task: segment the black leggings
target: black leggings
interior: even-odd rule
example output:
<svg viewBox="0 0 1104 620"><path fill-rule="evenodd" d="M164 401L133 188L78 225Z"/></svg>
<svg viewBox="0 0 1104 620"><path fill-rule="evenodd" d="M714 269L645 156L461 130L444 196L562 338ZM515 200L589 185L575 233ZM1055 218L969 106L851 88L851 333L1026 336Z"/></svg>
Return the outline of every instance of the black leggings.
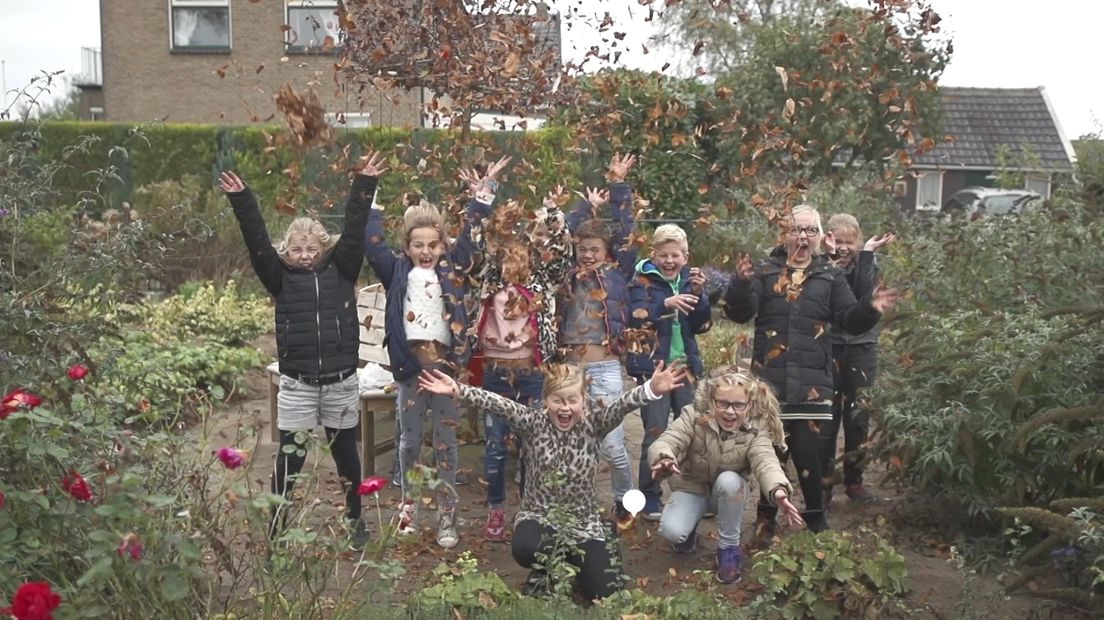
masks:
<svg viewBox="0 0 1104 620"><path fill-rule="evenodd" d="M326 427L325 432L338 473L345 491L346 517L351 520L359 519L361 514L361 498L357 492L361 479L361 465L356 443L357 432L355 427L348 429L335 429ZM290 500L294 485L294 477L301 472L306 460L306 445L295 441L296 436L300 431L290 431L280 430L280 445L276 456L271 486L271 492ZM277 506L273 511L270 526L270 536L275 537L279 530L283 520L280 514L286 514L286 506ZM285 446L295 446L295 450L285 452Z"/></svg>
<svg viewBox="0 0 1104 620"><path fill-rule="evenodd" d="M822 479L823 471L823 438L820 432L820 422L811 420L791 420L783 422L789 457L793 459L804 499L805 510L802 514L810 530L817 532L827 528L827 524L824 514ZM757 513L762 517L774 518L778 509L767 504L762 498Z"/></svg>
<svg viewBox="0 0 1104 620"><path fill-rule="evenodd" d="M589 600L602 599L622 589L621 564L620 554L616 542L591 539L580 544L568 551L565 560L579 569L577 578L581 587ZM523 520L515 526L512 541L512 553L516 562L526 568L532 568L535 563L540 563L544 557L554 554L553 541L556 533L553 528L542 525L534 520Z"/></svg>

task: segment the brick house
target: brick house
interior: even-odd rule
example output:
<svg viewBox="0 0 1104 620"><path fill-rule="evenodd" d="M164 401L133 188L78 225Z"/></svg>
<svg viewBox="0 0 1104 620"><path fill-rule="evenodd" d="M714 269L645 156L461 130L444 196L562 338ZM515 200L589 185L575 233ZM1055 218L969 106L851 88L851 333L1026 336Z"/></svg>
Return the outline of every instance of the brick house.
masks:
<svg viewBox="0 0 1104 620"><path fill-rule="evenodd" d="M163 121L226 124L242 124L266 120L277 114L273 95L286 82L299 91L311 86L328 113L342 117L348 127L377 125L422 127L426 93L417 91L381 93L368 85L361 94L333 69L340 58L340 35L336 14L336 0L100 0L102 59L102 83L82 86L82 98L97 100L98 111L82 110L82 117L119 122ZM554 21L554 40L559 54L559 20ZM88 91L98 89L93 97Z"/></svg>
<svg viewBox="0 0 1104 620"><path fill-rule="evenodd" d="M1071 144L1063 132L1044 88L1040 87L1026 89L939 87L939 100L943 134L953 138L949 141L937 140L936 148L913 157L909 173L897 185L896 196L901 207L910 210L938 210L956 192L967 187L996 187L998 171L1005 170L1024 174L1025 187L1048 199L1058 178L1072 172L1076 158Z"/></svg>

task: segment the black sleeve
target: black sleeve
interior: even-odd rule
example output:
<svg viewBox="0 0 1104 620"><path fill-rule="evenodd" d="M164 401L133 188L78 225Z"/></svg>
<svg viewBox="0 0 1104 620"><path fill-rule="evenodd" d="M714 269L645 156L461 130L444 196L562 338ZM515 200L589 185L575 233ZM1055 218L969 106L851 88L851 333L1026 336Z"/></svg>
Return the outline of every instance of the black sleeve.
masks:
<svg viewBox="0 0 1104 620"><path fill-rule="evenodd" d="M247 188L241 192L227 194L234 214L239 224L254 270L265 288L273 296L278 295L282 286L284 266L272 244L254 194Z"/></svg>
<svg viewBox="0 0 1104 620"><path fill-rule="evenodd" d="M359 277L364 257L364 237L368 214L378 183L378 177L357 174L354 179L346 205L345 213L344 228L335 250L334 262L343 278L355 282Z"/></svg>
<svg viewBox="0 0 1104 620"><path fill-rule="evenodd" d="M752 320L756 316L762 289L762 279L758 274L749 280L742 280L734 274L724 295L725 313L729 319L738 323L745 323Z"/></svg>
<svg viewBox="0 0 1104 620"><path fill-rule="evenodd" d="M869 297L861 301L856 300L854 293L844 277L838 277L833 280L831 299L831 308L833 315L833 323L851 335L859 335L873 328L881 318L881 314L871 306Z"/></svg>

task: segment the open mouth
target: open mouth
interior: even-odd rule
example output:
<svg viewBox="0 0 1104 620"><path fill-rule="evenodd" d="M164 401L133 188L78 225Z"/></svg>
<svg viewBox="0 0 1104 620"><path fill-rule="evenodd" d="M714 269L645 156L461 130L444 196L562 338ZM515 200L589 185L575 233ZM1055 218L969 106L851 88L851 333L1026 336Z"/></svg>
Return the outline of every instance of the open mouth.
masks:
<svg viewBox="0 0 1104 620"><path fill-rule="evenodd" d="M554 420L558 428L565 430L571 427L574 423L574 415L569 412L565 413L558 413L554 416Z"/></svg>
<svg viewBox="0 0 1104 620"><path fill-rule="evenodd" d="M432 267L434 262L432 257L421 257L418 263L420 267L427 268Z"/></svg>
<svg viewBox="0 0 1104 620"><path fill-rule="evenodd" d="M721 426L726 429L730 429L734 428L738 426L740 422L740 416L737 414L731 414L725 413L721 418Z"/></svg>

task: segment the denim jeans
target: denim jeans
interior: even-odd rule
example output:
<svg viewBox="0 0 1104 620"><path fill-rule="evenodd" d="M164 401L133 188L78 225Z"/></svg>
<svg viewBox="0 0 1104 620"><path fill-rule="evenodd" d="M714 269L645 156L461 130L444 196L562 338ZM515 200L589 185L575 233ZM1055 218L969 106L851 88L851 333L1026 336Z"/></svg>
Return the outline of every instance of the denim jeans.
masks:
<svg viewBox="0 0 1104 620"><path fill-rule="evenodd" d="M432 394L418 390L418 376L399 383L398 397L399 427L400 440L398 449L404 499L411 499L411 490L405 474L420 461L426 414L431 410L433 418L432 433L438 479L447 483L438 488L438 503L447 509L455 505L455 477L459 461L456 428L459 422L459 414L456 400L449 396ZM438 365L431 368L443 370L442 366Z"/></svg>
<svg viewBox="0 0 1104 620"><path fill-rule="evenodd" d="M631 489L633 484L630 460L626 449L623 424L619 424L616 428L609 432L604 438L600 448L600 456L611 465L611 486L615 500L620 501L626 492ZM623 371L619 359L586 364L585 373L590 397L603 406L609 405L624 393Z"/></svg>
<svg viewBox="0 0 1104 620"><path fill-rule="evenodd" d="M718 546L722 548L739 546L741 535L741 520L747 500L747 483L737 472L725 471L720 474L713 483L712 491L709 497L683 491L674 491L660 518L659 533L667 541L673 544L684 543L695 529L708 507L713 507L717 515L717 521L719 540Z"/></svg>
<svg viewBox="0 0 1104 620"><path fill-rule="evenodd" d="M509 426L503 419L485 412L485 478L488 484L487 503L490 507L502 507L506 499L505 485L506 475L507 441L512 432ZM531 407L539 405L543 386L543 374L539 369L521 370L501 368L488 361L483 376L483 389ZM524 482L524 463L522 463L522 479Z"/></svg>
<svg viewBox="0 0 1104 620"><path fill-rule="evenodd" d="M686 385L677 390L665 395L658 400L650 401L641 408L641 416L644 429L641 445L641 453L639 467L639 488L644 494L659 499L662 495L662 489L659 483L652 478L651 471L651 465L648 461L648 450L652 444L667 428L669 415L673 412L674 417L678 417L683 407L692 403L694 391L692 385Z"/></svg>

